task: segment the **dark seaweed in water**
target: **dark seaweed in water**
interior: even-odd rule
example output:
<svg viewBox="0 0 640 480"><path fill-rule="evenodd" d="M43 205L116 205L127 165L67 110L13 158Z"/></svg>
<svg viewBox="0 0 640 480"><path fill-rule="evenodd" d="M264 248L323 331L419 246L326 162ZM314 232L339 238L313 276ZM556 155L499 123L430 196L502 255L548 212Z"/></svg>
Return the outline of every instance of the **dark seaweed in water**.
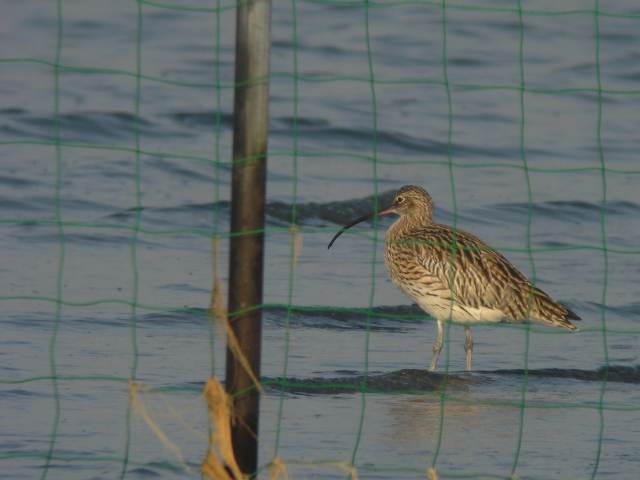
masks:
<svg viewBox="0 0 640 480"><path fill-rule="evenodd" d="M215 203L188 204L168 207L145 206L140 208L133 208L113 213L105 217L122 221L133 219L138 211L144 212L144 216L147 220L159 225L165 224L174 225L179 224L183 225L198 226L202 223L203 219L210 219L210 212L215 210L225 216L229 214L230 208L230 202L225 199ZM373 211L376 197L372 195L363 198L323 203L315 202L301 202L296 204L295 209L296 215L295 224L309 224L326 223L343 224L367 213ZM279 201L269 201L266 206L266 213L271 223L285 222L288 226L292 220L292 204ZM378 210L390 203L395 191L387 191L377 195Z"/></svg>
<svg viewBox="0 0 640 480"><path fill-rule="evenodd" d="M545 378L554 379L552 378L579 380L582 381L601 381L640 384L640 365L633 366L615 365L602 367L596 370L570 369L559 369L553 368L530 370L527 373L529 377ZM499 376L523 376L526 372L521 369L503 369L505 370L485 371L476 372L482 374L487 374Z"/></svg>
<svg viewBox="0 0 640 480"><path fill-rule="evenodd" d="M296 205L297 220L303 222L313 219L317 219L338 224L344 224L349 222L374 210L377 201L377 209L380 210L391 203L391 202L396 191L391 190L379 193L377 198L373 195L358 199L354 199L321 203L312 202ZM270 202L267 207L267 214L274 218L288 222L291 222L291 204L280 202Z"/></svg>
<svg viewBox="0 0 640 480"><path fill-rule="evenodd" d="M264 383L275 388L283 388L287 391L294 393L322 394L366 392L393 393L417 393L437 390L444 386L456 388L463 388L468 385L479 381L468 374L447 374L418 369L404 369L397 371L380 374L374 374L366 376L359 375L351 377L323 378L319 377L304 379L298 379L264 378Z"/></svg>
<svg viewBox="0 0 640 480"><path fill-rule="evenodd" d="M451 373L431 372L425 369L403 369L386 373L377 373L366 376L358 375L337 377L287 378L264 378L262 382L274 388L282 388L286 391L293 393L322 394L366 392L375 393L417 393L437 390L444 386L448 388L464 388L469 385L496 381L499 377L524 376L526 371L520 369L481 371L470 373ZM611 366L592 370L570 369L548 369L528 370L528 377L553 379L558 378L585 381L601 381L616 382L640 384L640 366L631 367L625 366Z"/></svg>
<svg viewBox="0 0 640 480"><path fill-rule="evenodd" d="M602 206L589 202L547 202L498 204L472 209L466 214L458 212L454 215L451 211L439 208L436 200L436 220L441 223L453 223L458 220L473 223L489 223L497 221L518 223L527 220L530 211L537 219L543 218L573 224L588 222L598 222ZM381 209L390 204L396 190L388 190L378 194L339 201L319 202L297 202L295 206L291 203L277 200L267 202L266 207L267 223L272 224L290 224L319 226L328 224L343 225L373 211L377 201L377 209ZM230 203L227 199L216 202L186 204L171 206L157 206L149 205L110 213L103 218L122 221L132 221L138 212L142 212L144 221L160 226L177 226L201 227L211 220L211 212L216 211L226 224L230 209ZM607 204L606 215L610 217L633 215L640 213L640 205L629 201L612 201ZM199 180L208 180L200 175L172 166L172 171ZM92 207L96 210L104 211L108 206L99 204L87 206L85 200L79 200L84 208ZM391 220L382 218L378 220L383 226ZM65 207L71 208L70 199L65 199ZM157 167L163 162L156 160L155 166ZM296 218L291 218L294 211Z"/></svg>

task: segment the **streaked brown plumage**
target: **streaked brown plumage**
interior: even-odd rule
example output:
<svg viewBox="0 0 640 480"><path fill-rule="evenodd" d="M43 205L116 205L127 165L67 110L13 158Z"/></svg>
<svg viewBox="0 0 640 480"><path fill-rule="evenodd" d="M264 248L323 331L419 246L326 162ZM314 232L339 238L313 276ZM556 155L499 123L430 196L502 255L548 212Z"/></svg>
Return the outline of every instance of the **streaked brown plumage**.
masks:
<svg viewBox="0 0 640 480"><path fill-rule="evenodd" d="M577 315L535 286L502 255L489 247L475 236L461 230L433 222L431 197L423 188L415 186L404 186L396 194L391 206L377 213L377 215L397 214L400 218L387 230L385 238L385 263L393 283L437 321L438 333L433 349L431 369L435 369L442 346L444 323L449 320L465 325L466 369L471 370L473 343L469 326L476 323L521 322L528 319L539 324L576 330L570 320L580 320ZM338 232L329 246L344 230L375 215L371 214L355 221Z"/></svg>

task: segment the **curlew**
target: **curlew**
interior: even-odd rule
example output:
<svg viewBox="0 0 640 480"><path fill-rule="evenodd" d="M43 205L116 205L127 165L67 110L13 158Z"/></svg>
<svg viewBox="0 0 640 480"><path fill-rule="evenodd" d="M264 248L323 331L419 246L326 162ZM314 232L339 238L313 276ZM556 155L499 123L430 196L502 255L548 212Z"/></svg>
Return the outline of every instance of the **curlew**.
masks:
<svg viewBox="0 0 640 480"><path fill-rule="evenodd" d="M550 297L547 293L536 287L502 255L471 234L433 221L431 197L422 187L403 186L396 194L390 207L357 219L339 230L329 244L328 249L343 232L359 223L377 216L395 214L400 217L390 226L385 235L384 260L393 284L437 321L437 334L433 347L430 370L435 370L443 344L444 324L448 321L464 325L465 337L466 370L470 372L472 364L473 341L470 328L474 324L487 323L531 321L542 325L577 330L570 320L581 320L576 314Z"/></svg>

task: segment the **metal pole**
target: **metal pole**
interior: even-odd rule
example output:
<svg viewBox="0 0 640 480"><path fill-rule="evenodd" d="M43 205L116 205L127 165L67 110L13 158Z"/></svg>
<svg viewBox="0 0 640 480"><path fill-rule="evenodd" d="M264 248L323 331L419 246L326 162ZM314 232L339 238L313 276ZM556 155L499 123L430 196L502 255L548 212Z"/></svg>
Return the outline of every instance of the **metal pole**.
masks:
<svg viewBox="0 0 640 480"><path fill-rule="evenodd" d="M229 274L229 307L231 326L239 342L241 351L258 379L260 374L261 330L261 308L252 308L262 304L264 234L263 236L266 186L266 160L268 129L268 90L271 0L243 0L237 6L235 77L233 160L232 183L231 232ZM246 474L253 475L257 469L259 394L251 379L227 346L226 361L226 389L233 399L234 422L232 426L232 437L234 452L240 469ZM251 310L237 315L233 313L247 309Z"/></svg>

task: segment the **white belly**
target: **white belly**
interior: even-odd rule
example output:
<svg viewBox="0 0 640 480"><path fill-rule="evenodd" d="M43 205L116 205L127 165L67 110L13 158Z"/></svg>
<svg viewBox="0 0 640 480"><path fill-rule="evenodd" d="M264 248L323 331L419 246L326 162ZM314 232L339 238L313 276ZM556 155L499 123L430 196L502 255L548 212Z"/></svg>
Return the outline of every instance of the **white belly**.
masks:
<svg viewBox="0 0 640 480"><path fill-rule="evenodd" d="M505 315L501 310L483 307L477 308L473 308L453 303L448 299L437 296L437 291L428 294L417 287L412 287L411 282L401 282L393 273L391 253L386 248L384 257L385 263L393 284L397 287L418 305L424 311L439 321L447 321L450 319L455 323L463 324L498 323L506 319ZM393 225L387 232L385 241L389 242Z"/></svg>
<svg viewBox="0 0 640 480"><path fill-rule="evenodd" d="M459 305L454 302L453 306L450 300L430 296L417 299L413 298L419 306L426 312L437 320L442 321L446 321L450 319L455 323L464 324L495 323L503 321L506 318L501 310L479 307L481 308L473 308Z"/></svg>

